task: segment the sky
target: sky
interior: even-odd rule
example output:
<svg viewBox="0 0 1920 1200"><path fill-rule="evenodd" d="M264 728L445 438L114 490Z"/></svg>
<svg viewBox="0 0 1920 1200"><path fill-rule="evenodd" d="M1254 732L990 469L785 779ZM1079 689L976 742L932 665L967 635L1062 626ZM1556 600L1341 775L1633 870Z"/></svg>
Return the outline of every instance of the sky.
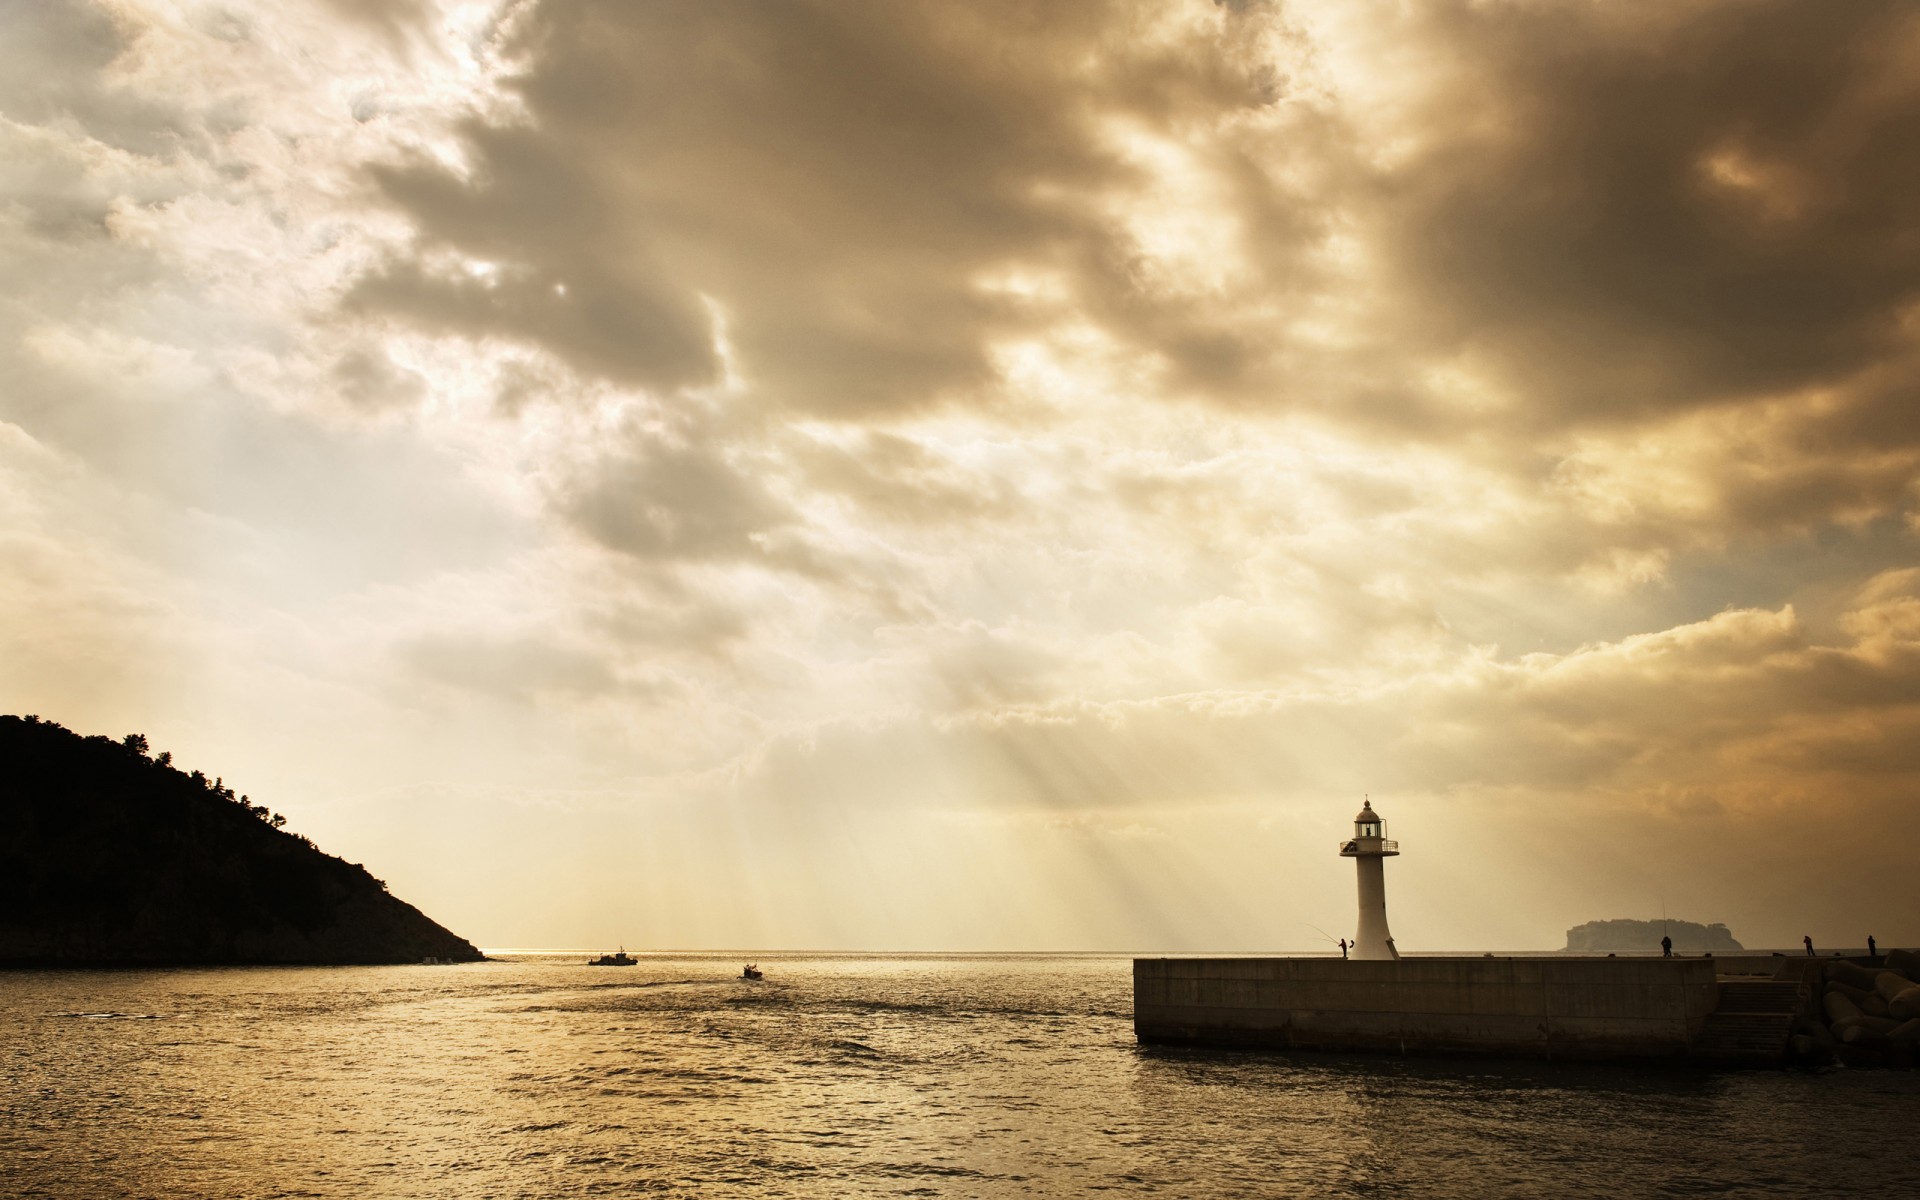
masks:
<svg viewBox="0 0 1920 1200"><path fill-rule="evenodd" d="M1387 866L1390 922L1402 951L1559 948L1569 925L1617 916L1722 921L1748 946L1920 944L1920 204L1920 7L1863 0L1354 0L1350 3L475 0L0 0L0 708L115 737L131 732L246 793L482 947L1317 951L1355 927L1354 870L1336 846L1369 796L1404 851Z"/></svg>

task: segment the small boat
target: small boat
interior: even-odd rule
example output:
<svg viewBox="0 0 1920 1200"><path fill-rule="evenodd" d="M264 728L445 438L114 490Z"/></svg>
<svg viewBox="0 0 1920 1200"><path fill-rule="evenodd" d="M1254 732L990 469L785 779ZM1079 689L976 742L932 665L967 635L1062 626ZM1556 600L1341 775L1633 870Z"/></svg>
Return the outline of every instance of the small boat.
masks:
<svg viewBox="0 0 1920 1200"><path fill-rule="evenodd" d="M742 978L750 980L759 980L763 978L763 972L754 964L750 963L743 966Z"/></svg>
<svg viewBox="0 0 1920 1200"><path fill-rule="evenodd" d="M638 959L628 955L622 946L617 953L600 956L589 961L587 965L594 966L616 966L621 967L637 965Z"/></svg>

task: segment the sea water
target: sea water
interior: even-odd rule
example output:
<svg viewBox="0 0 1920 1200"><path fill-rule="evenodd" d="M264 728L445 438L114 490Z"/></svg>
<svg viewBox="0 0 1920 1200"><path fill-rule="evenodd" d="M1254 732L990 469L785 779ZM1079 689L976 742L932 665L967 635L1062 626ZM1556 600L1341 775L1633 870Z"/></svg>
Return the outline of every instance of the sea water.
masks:
<svg viewBox="0 0 1920 1200"><path fill-rule="evenodd" d="M644 956L636 968L587 968L583 956L525 955L463 966L0 972L0 1196L91 1197L1035 1196L1583 1196L1911 1194L1920 1160L1920 1074L1833 1070L1819 1073L1227 1052L1140 1047L1131 1033L1129 960L1094 956L758 956L765 980L740 979L741 955Z"/></svg>

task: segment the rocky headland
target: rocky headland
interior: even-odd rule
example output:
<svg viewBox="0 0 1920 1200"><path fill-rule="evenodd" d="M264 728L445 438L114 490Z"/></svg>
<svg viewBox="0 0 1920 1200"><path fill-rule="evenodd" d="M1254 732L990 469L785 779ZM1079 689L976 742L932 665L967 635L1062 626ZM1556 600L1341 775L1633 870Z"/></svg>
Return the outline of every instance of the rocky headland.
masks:
<svg viewBox="0 0 1920 1200"><path fill-rule="evenodd" d="M150 755L145 737L87 737L34 717L0 716L0 965L261 964L367 964L482 960L479 950L399 899L361 866L324 853L304 837L285 831L285 820L215 779L174 769L168 754Z"/></svg>
<svg viewBox="0 0 1920 1200"><path fill-rule="evenodd" d="M1736 952L1744 949L1723 923L1703 924L1689 921L1656 919L1652 920L1615 919L1588 922L1567 930L1566 953L1660 953L1662 936L1671 937L1674 952Z"/></svg>

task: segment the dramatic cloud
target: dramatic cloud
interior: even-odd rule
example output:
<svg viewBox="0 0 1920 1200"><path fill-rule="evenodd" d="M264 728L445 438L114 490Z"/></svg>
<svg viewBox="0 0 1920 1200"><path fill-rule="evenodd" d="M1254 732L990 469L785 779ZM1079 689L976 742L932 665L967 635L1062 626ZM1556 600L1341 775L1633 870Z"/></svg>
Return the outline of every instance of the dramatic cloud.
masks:
<svg viewBox="0 0 1920 1200"><path fill-rule="evenodd" d="M1363 792L1408 841L1395 886L1407 946L1549 945L1569 923L1671 908L1761 943L1859 940L1874 878L1920 833L1920 419L1920 15L1892 0L1081 4L805 2L59 0L0 13L0 610L0 707L155 742L234 780L481 941L924 946L1297 946L1346 919L1350 882L1330 847ZM1876 924L1882 942L1920 940L1909 913Z"/></svg>
<svg viewBox="0 0 1920 1200"><path fill-rule="evenodd" d="M1844 384L1909 343L1901 319L1916 297L1912 210L1898 198L1920 181L1920 166L1896 149L1920 131L1920 86L1910 72L1920 26L1900 5L1438 6L1409 32L1438 46L1450 77L1414 118L1426 136L1385 178L1394 192L1388 254L1416 292L1434 338L1459 353L1485 356L1531 403L1561 418L1587 421L1654 408L1692 407Z"/></svg>

